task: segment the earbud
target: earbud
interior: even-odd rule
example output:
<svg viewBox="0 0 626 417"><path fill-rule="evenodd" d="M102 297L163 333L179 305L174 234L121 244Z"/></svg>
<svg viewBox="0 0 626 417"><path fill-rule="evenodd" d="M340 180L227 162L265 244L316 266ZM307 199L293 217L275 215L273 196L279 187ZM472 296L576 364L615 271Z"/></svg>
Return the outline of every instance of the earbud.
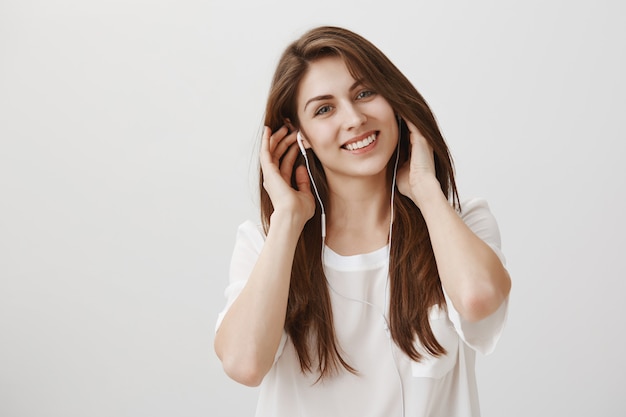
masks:
<svg viewBox="0 0 626 417"><path fill-rule="evenodd" d="M306 151L303 143L303 139L301 134L299 130L297 133L297 142L299 147L302 154L306 157Z"/></svg>

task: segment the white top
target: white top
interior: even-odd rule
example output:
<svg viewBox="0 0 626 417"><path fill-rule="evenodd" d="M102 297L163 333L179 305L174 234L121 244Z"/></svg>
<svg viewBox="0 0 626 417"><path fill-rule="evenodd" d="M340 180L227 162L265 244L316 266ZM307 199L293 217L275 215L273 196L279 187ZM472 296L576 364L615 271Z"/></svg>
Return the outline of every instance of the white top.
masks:
<svg viewBox="0 0 626 417"><path fill-rule="evenodd" d="M462 319L445 293L448 312L435 307L430 312L430 323L437 340L448 351L446 355L435 358L431 356L419 363L413 361L402 352L388 335L382 313L385 306L387 271L387 246L370 253L343 257L326 246L324 256L325 269L331 289L330 293L336 333L343 357L359 374L354 375L346 371L315 384L318 374L302 374L296 352L286 333L284 333L273 366L262 382L256 413L256 417L396 417L412 416L475 417L480 415L474 368L476 351L486 355L493 350L505 325L508 300L492 315L477 323L471 323ZM216 328L220 325L225 313L243 288L265 240L261 227L249 221L239 227L230 270L230 283L225 292L228 303L218 318ZM462 219L482 239L491 246L503 263L498 226L485 200L474 199L462 204Z"/></svg>

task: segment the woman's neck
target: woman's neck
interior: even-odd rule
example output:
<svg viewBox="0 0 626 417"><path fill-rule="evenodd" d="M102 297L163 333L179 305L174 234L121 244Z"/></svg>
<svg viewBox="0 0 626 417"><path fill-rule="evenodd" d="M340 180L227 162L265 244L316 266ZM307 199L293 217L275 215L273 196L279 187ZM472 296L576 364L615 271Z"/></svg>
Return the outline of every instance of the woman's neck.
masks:
<svg viewBox="0 0 626 417"><path fill-rule="evenodd" d="M334 251L342 255L351 255L371 252L386 245L388 241L391 211L390 206L391 191L387 179L364 179L344 181L339 184L329 185L330 190L329 201L330 205L327 216L327 229L326 244Z"/></svg>

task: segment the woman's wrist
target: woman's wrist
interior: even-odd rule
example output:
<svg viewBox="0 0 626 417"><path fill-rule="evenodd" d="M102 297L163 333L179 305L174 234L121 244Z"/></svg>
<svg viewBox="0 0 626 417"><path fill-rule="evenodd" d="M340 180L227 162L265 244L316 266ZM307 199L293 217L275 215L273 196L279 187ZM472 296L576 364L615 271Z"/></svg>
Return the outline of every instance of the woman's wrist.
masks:
<svg viewBox="0 0 626 417"><path fill-rule="evenodd" d="M308 219L304 216L296 212L274 210L270 217L270 233L273 228L275 232L287 233L293 236L299 237Z"/></svg>
<svg viewBox="0 0 626 417"><path fill-rule="evenodd" d="M413 202L419 207L422 212L429 209L433 206L439 205L443 202L447 202L447 199L442 190L439 182L435 176L431 178L424 178L412 185Z"/></svg>

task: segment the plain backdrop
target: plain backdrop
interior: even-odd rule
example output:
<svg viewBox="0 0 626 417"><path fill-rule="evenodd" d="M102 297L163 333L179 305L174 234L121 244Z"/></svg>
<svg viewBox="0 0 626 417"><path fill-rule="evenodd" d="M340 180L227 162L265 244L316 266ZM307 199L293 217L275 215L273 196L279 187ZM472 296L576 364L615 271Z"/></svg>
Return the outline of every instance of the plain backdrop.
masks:
<svg viewBox="0 0 626 417"><path fill-rule="evenodd" d="M508 326L495 353L477 360L483 416L626 416L624 340L625 323L626 171L623 163L626 137L626 3L619 0L435 1L294 1L92 0L1 0L0 5L0 416L5 417L79 417L252 416L258 390L238 385L225 376L212 348L215 320L225 301L223 295L237 225L248 218L257 219L257 150L267 90L277 58L287 44L309 28L323 24L341 25L364 35L384 51L411 80L432 106L455 159L461 197L484 196L498 219L513 285Z"/></svg>

